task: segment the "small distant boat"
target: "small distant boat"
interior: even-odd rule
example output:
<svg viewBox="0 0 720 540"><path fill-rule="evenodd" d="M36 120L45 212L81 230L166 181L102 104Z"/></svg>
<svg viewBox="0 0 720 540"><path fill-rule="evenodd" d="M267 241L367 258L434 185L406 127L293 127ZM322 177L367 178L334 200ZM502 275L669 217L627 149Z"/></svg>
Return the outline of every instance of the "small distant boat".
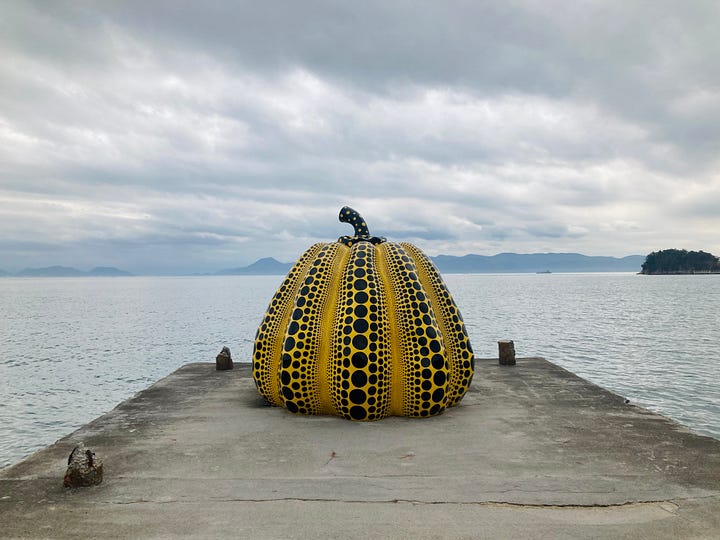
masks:
<svg viewBox="0 0 720 540"><path fill-rule="evenodd" d="M536 274L549 274L553 273L549 270L544 270L546 271L537 271Z"/></svg>

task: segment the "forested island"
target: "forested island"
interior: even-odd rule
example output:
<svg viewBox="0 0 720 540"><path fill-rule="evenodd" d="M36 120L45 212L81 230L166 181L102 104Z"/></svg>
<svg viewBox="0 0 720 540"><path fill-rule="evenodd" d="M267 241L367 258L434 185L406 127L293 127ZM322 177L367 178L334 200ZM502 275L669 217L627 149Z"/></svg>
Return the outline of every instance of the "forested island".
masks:
<svg viewBox="0 0 720 540"><path fill-rule="evenodd" d="M653 252L648 255L642 265L641 274L651 275L670 274L705 274L720 273L720 262L718 257L703 251L689 251L682 249L668 249Z"/></svg>

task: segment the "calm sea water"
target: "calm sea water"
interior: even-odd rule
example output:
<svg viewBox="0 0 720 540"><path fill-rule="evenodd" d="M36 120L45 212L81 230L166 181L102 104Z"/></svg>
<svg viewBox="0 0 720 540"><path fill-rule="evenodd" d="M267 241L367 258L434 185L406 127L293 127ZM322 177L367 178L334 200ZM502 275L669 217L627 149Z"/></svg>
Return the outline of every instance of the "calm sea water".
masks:
<svg viewBox="0 0 720 540"><path fill-rule="evenodd" d="M228 277L0 279L0 467L7 466L83 425L187 362L212 361L223 346L230 346L234 361L249 361L256 327L282 276L232 276ZM699 431L720 439L720 276L639 276L632 274L507 274L499 275L448 275L444 277L464 316L477 357L496 357L498 339L514 339L518 356L543 356L598 384Z"/></svg>

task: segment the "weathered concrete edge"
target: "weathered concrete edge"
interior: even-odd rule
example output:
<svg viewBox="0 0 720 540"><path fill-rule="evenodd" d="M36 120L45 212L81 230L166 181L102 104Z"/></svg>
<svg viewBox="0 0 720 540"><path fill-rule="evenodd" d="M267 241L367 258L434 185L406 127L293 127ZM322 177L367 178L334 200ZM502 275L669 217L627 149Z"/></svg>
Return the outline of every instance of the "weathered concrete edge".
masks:
<svg viewBox="0 0 720 540"><path fill-rule="evenodd" d="M534 356L530 357L518 357L516 361L537 361L549 364L559 371L564 372L566 377L575 379L584 383L595 390L599 394L604 394L642 413L660 418L669 423L678 431L683 431L690 435L703 438L714 441L720 440L710 435L696 431L692 428L658 411L653 410L643 406L607 388L589 380L558 364L541 356ZM476 362L498 362L497 358L492 359L486 358L481 359L476 359ZM503 369L514 369L522 366L503 366Z"/></svg>
<svg viewBox="0 0 720 540"><path fill-rule="evenodd" d="M195 367L204 366L211 372L215 362L188 362L178 367L168 374L124 400L118 403L111 409L67 434L59 438L54 442L43 447L4 468L0 468L0 479L14 469L22 466L25 462L35 459L39 453L45 453L54 448L69 449L67 443L80 440L77 436L81 434L85 437L92 434L94 427L99 432L108 428L108 419L117 419L122 410L156 390L165 386L176 379L185 370L191 370ZM584 378L558 364L540 356L517 357L518 364L501 368L510 370L523 368L521 363L534 361L547 363L570 379L574 379L582 382L599 394L604 394L613 400L625 403L641 413L657 417L670 424L677 431L684 432L690 435L713 441L718 441L713 437L696 431L672 418L632 402L627 403L626 398L606 388ZM241 378L252 378L252 362L235 362L233 371L240 372ZM476 362L498 363L498 358L475 358ZM257 398L258 402L264 401L262 397L258 394Z"/></svg>
<svg viewBox="0 0 720 540"><path fill-rule="evenodd" d="M545 530L543 535L537 532L531 537L553 537L580 538L585 537L690 538L716 538L720 525L717 512L720 502L717 489L693 490L698 496L691 496L688 490L680 496L676 492L666 497L652 492L651 497L619 503L565 504L518 502L493 497L471 501L451 499L442 500L442 495L431 500L415 499L416 489L407 493L393 493L392 497L369 500L365 498L327 497L325 493L315 493L295 488L308 479L299 477L281 497L266 497L252 489L257 487L251 478L238 487L238 478L232 478L233 490L228 490L219 480L206 490L191 497L183 495L199 488L195 479L186 480L186 484L178 484L182 479L171 477L170 488L181 487L177 494L167 498L167 486L160 483L156 492L135 492L134 499L125 497L126 486L134 485L138 479L118 476L111 490L117 495L98 501L94 499L106 486L75 492L61 490L57 474L50 475L48 462L53 460L55 470L67 456L75 437L102 437L106 430L125 431L131 419L133 431L154 430L156 426L152 416L173 422L204 399L192 383L199 381L205 387L214 380L243 380L243 395L233 402L258 405L261 400L257 392L251 391L250 364L236 365L235 377L226 377L225 372L215 372L212 362L197 362L186 364L120 403L110 411L74 431L45 449L46 453L20 462L13 468L14 478L8 480L0 470L0 488L20 501L7 501L8 523L14 523L13 514L22 517L13 537L44 537L37 522L57 527L58 521L48 514L46 505L61 502L63 513L69 515L67 529L76 538L78 531L85 531L87 536L97 535L97 524L86 518L87 509L99 507L106 509L113 508L112 519L121 522L125 518L130 525L127 533L117 535L123 537L138 537L138 529L157 537L171 537L161 532L167 527L181 527L173 530L183 532L185 514L195 507L203 517L212 512L222 512L220 519L208 521L219 524L217 537L232 536L221 526L227 522L225 515L232 506L233 515L241 515L246 522L249 516L264 512L275 520L282 511L296 512L302 515L331 515L333 519L322 521L322 528L332 527L343 533L331 537L349 537L347 526L356 520L360 506L378 514L387 513L389 522L396 523L397 513L407 504L408 520L416 522L433 513L455 513L461 522L472 526L474 532L488 526L489 514L506 516L493 522L501 534L487 537L510 537L509 531L517 532L522 511L528 513L530 522L525 531ZM528 372L536 370L558 377L559 387L579 385L586 389L590 400L599 399L602 411L608 405L612 414L631 405L623 404L625 398L586 380L542 357L521 358L518 366L496 367L497 359L478 360L482 367L502 376L496 380L523 378L523 363ZM683 441L693 441L697 437L711 441L716 449L718 440L695 433L678 423L654 412L637 407L638 411L658 421L661 431L678 430ZM322 425L319 417L295 417L280 410L274 410L283 425L301 425L309 420L315 425ZM308 526L306 521L293 522L284 535L272 528L276 522L266 519L259 522L274 524L265 530L267 537L290 537L297 532L298 522ZM572 516L579 516L574 534L556 535L560 523L572 521ZM603 508L609 512L602 514L615 528L593 522L589 524L584 520ZM428 519L425 537L443 537L432 526L437 520ZM179 397L168 407L163 405L162 398L169 391ZM165 518L160 522L156 514L161 504ZM459 416L449 410L448 422ZM319 536L317 529L305 537ZM143 434L135 433L131 438L143 438ZM395 424L398 419L390 419L390 429ZM237 534L237 522L232 522L233 530ZM119 446L127 439L121 434ZM535 360L542 363L528 368ZM546 529L538 529L544 520ZM367 535L367 523L361 534ZM434 421L442 423L443 415ZM55 528L59 538L62 529ZM141 413L140 422L134 415ZM175 408L180 403L184 411ZM233 383L228 389L238 388ZM482 385L481 378L475 384Z"/></svg>
<svg viewBox="0 0 720 540"><path fill-rule="evenodd" d="M516 357L518 362L538 361L546 363L563 372L566 376L583 382L597 391L611 397L648 414L658 416L693 435L714 440L718 440L709 435L695 431L690 427L668 416L628 400L626 397L587 379L560 365L542 356L529 356L525 357ZM120 402L111 410L96 418L69 434L60 438L58 442L81 430L129 402L139 397L156 386L163 384L166 380L174 377L184 369L189 369L195 366L214 366L215 362L189 362L180 366L167 375L159 379L144 389L137 392L132 396ZM252 378L252 362L234 362L234 371L241 372L241 376L245 378ZM476 358L474 362L498 362L498 358ZM521 364L504 366L503 369L522 369Z"/></svg>
<svg viewBox="0 0 720 540"><path fill-rule="evenodd" d="M695 436L716 440L714 437L698 432L676 420L661 413L627 400L625 397L585 378L564 367L541 356L530 356L526 357L517 357L517 365L502 366L502 369L514 370L522 368L521 362L535 361L549 364L559 371L563 372L567 378L573 378L584 383L599 393L604 394L614 399L625 403L634 408L647 414L657 416L674 425L676 429L687 432ZM172 379L176 378L184 370L189 370L197 366L207 366L210 372L216 362L188 362L178 367L173 371L119 403L109 410L45 447L37 450L16 463L17 464L54 445L71 438L76 434L87 430L87 428L103 420L128 404L142 397L153 390L166 384ZM240 373L242 378L252 378L252 362L235 362L233 370ZM498 358L476 358L474 362L498 362ZM258 394L258 400L263 400ZM5 469L0 469L1 473Z"/></svg>

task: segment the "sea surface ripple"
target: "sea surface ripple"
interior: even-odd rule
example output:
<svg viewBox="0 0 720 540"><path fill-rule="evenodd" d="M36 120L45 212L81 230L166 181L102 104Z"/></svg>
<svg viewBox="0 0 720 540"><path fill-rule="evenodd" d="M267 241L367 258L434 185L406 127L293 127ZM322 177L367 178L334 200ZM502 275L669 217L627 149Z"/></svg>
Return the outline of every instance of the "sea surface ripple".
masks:
<svg viewBox="0 0 720 540"><path fill-rule="evenodd" d="M0 467L7 466L71 432L188 362L212 361L223 346L229 346L236 362L250 361L255 331L274 291L283 278L279 276L200 276L196 277L169 277L0 279ZM542 356L641 405L670 417L699 432L720 438L719 335L720 276L640 276L632 274L478 274L444 276L463 314L477 358L497 357L497 340L514 339L518 356Z"/></svg>

